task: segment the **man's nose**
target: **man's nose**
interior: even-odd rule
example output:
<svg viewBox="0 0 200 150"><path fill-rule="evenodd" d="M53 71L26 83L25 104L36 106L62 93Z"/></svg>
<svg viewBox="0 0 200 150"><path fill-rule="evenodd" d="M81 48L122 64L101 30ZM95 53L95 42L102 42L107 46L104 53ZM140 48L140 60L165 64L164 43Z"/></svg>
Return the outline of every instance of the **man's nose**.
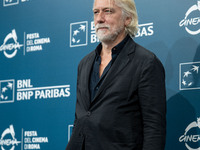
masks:
<svg viewBox="0 0 200 150"><path fill-rule="evenodd" d="M96 22L99 23L104 23L105 21L105 14L103 12L99 12L99 13L96 18Z"/></svg>

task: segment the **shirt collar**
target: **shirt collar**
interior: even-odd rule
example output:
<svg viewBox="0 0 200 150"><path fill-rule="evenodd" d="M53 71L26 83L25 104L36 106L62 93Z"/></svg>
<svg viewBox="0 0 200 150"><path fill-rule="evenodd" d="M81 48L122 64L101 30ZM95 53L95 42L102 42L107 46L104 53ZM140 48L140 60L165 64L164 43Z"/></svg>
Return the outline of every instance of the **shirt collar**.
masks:
<svg viewBox="0 0 200 150"><path fill-rule="evenodd" d="M112 49L112 55L118 54L117 55L120 53L121 49L123 49L124 46L130 37L128 34L121 42L114 47ZM102 48L102 44L100 43L97 47L95 51L96 52L96 56L98 56L99 58Z"/></svg>

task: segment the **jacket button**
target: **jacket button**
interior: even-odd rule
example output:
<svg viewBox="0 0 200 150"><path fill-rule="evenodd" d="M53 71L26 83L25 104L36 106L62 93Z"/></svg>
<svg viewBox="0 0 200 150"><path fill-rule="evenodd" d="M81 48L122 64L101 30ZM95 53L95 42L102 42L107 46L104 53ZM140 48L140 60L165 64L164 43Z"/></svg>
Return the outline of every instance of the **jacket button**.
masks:
<svg viewBox="0 0 200 150"><path fill-rule="evenodd" d="M90 116L91 114L91 112L89 110L87 113L87 116Z"/></svg>

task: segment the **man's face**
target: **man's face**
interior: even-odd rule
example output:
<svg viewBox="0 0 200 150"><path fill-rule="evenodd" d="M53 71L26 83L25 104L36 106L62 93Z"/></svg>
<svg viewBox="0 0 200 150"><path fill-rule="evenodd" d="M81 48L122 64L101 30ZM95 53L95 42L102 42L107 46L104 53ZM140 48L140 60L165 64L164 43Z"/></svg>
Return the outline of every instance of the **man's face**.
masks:
<svg viewBox="0 0 200 150"><path fill-rule="evenodd" d="M119 37L125 33L125 22L122 15L122 11L120 7L119 7L115 4L114 0L95 0L93 9L94 15L94 20L96 32L97 36L101 42L108 42L116 40Z"/></svg>

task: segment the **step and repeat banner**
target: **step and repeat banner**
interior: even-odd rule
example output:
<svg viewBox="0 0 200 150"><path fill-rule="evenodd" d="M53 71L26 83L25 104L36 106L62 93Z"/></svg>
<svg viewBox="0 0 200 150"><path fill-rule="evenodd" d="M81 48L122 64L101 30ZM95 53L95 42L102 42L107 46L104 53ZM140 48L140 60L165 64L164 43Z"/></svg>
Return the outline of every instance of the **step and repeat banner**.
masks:
<svg viewBox="0 0 200 150"><path fill-rule="evenodd" d="M51 150L60 150L65 149L71 134L74 118L76 98L76 89L77 67L81 59L95 48L99 42L95 34L92 9L93 0L60 0L56 1L50 0L1 0L0 3L0 150L28 150L32 149ZM135 41L153 52L159 57L165 68L166 72L167 104L167 133L166 150L200 150L200 144L200 51L200 0L171 0L167 1L155 0L151 1L147 0L135 0L138 12L139 20L139 30L137 35Z"/></svg>

